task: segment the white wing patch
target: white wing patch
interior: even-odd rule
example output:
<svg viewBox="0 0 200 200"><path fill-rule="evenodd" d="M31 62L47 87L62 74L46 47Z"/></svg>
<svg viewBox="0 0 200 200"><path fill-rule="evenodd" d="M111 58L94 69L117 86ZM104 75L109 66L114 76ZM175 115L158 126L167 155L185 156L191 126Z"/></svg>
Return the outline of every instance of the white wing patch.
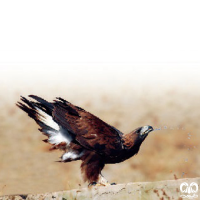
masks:
<svg viewBox="0 0 200 200"><path fill-rule="evenodd" d="M61 133L63 132L59 131L57 132L51 131L46 132L50 135L49 136L48 142L52 144L58 145L60 143L65 142L68 146L72 140L72 137L68 134L67 136L65 133L65 135Z"/></svg>
<svg viewBox="0 0 200 200"><path fill-rule="evenodd" d="M70 134L66 131L65 130L65 134L61 132L59 125L53 120L52 116L49 115L40 109L36 107L37 111L40 114L36 116L38 117L38 119L42 122L48 126L52 128L52 130L48 130L47 133L49 136L48 142L52 144L57 145L60 143L65 142L68 146L72 140L72 138Z"/></svg>
<svg viewBox="0 0 200 200"><path fill-rule="evenodd" d="M59 127L57 123L53 120L52 116L49 115L42 110L36 107L35 107L37 111L39 114L40 115L37 115L39 120L41 121L48 126L56 130L59 130Z"/></svg>
<svg viewBox="0 0 200 200"><path fill-rule="evenodd" d="M79 158L83 155L83 152L79 153L79 154L73 151L68 151L70 152L66 152L66 153L62 155L61 159L64 161L69 160L73 160Z"/></svg>

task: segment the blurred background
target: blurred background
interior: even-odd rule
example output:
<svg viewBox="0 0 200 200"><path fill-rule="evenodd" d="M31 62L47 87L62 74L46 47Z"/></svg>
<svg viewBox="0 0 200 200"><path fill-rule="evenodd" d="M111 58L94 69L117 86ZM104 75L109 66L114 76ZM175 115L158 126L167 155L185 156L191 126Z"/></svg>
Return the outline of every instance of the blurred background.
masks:
<svg viewBox="0 0 200 200"><path fill-rule="evenodd" d="M33 93L51 102L55 97L61 97L89 111L120 130L125 134L140 126L151 125L159 130L152 132L142 144L139 154L123 163L112 165L107 165L103 171L103 175L111 182L124 183L146 181L155 181L200 176L200 167L199 144L200 140L199 125L200 112L199 69L194 65L171 65L167 66L151 65L97 65L93 67L73 65L69 66L56 66L52 65L48 67L32 66L1 67L0 83L0 132L1 136L0 143L0 194L27 193L39 193L43 192L65 190L88 186L81 180L80 161L69 163L57 163L62 152L58 150L50 152L48 144L42 142L45 137L38 130L38 125L15 105L21 95L26 96Z"/></svg>

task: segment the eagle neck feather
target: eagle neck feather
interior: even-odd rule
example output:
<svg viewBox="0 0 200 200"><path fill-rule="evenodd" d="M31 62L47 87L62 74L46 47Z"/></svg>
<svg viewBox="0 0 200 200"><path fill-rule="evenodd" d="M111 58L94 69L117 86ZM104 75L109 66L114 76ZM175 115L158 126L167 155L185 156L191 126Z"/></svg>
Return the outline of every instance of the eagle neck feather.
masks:
<svg viewBox="0 0 200 200"><path fill-rule="evenodd" d="M135 131L132 131L131 133L124 135L123 139L123 143L124 147L126 150L127 156L130 157L138 153L141 143L142 145L143 139L139 138L138 134L135 133Z"/></svg>

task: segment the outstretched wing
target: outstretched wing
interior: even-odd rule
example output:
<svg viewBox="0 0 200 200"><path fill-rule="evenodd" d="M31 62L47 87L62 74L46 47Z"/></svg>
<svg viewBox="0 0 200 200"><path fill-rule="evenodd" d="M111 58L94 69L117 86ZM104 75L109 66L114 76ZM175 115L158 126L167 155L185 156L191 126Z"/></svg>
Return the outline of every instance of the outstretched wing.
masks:
<svg viewBox="0 0 200 200"><path fill-rule="evenodd" d="M51 149L58 149L66 150L70 143L73 139L69 132L61 127L60 125L53 120L52 113L54 108L54 104L46 101L43 99L39 97L33 95L29 95L29 96L36 101L33 101L29 100L24 97L21 97L21 102L17 102L17 106L27 113L31 118L33 118L40 127L40 129L39 130L45 135L49 138L42 141L47 142L53 145Z"/></svg>
<svg viewBox="0 0 200 200"><path fill-rule="evenodd" d="M90 113L81 108L74 105L60 98L59 98L52 103L48 102L41 98L33 95L28 96L35 100L34 102L23 97L20 98L22 102L18 102L17 105L39 124L40 128L39 130L45 134L49 138L44 142L48 142L53 145L51 149L58 149L67 150L71 144L71 141L74 145L76 144L95 152L103 156L117 156L123 148L122 140L122 134L121 132Z"/></svg>
<svg viewBox="0 0 200 200"><path fill-rule="evenodd" d="M114 156L118 155L123 148L122 141L122 133L115 128L109 125L100 119L85 110L70 103L61 98L57 98L54 104L53 114L53 119L64 128L67 129L70 133L74 135L76 141L82 146L86 148L94 151L104 156L108 155L109 156Z"/></svg>

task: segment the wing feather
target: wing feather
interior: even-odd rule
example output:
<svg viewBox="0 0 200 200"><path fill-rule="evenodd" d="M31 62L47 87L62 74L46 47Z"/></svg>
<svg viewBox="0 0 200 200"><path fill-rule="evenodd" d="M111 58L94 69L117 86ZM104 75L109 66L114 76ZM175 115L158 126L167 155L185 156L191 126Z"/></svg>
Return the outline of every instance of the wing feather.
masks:
<svg viewBox="0 0 200 200"><path fill-rule="evenodd" d="M72 104L60 98L57 99L54 104L53 115L53 119L58 123L64 128L66 128L69 132L75 136L75 139L79 144L88 149L95 151L100 154L105 156L107 155L111 156L115 156L119 154L119 153L123 148L122 140L122 135L123 135L120 131L106 123L97 117L88 112L83 109Z"/></svg>
<svg viewBox="0 0 200 200"><path fill-rule="evenodd" d="M40 128L39 130L45 134L48 138L45 142L52 144L52 149L56 149L58 148L63 150L69 148L66 146L74 144L80 148L84 148L95 152L103 156L116 156L120 153L123 148L122 139L123 134L120 131L106 123L97 117L79 107L74 105L67 101L61 98L57 98L53 103L48 102L42 98L32 95L28 96L36 101L31 101L23 97L20 98L22 102L18 102L17 105L39 124Z"/></svg>
<svg viewBox="0 0 200 200"><path fill-rule="evenodd" d="M52 115L53 107L54 109L53 103L48 102L41 98L33 95L28 96L32 98L37 101L32 101L25 98L26 97L21 97L21 102L17 102L17 106L27 113L31 118L33 118L40 127L39 129L42 133L48 137L49 138L42 141L52 144L52 148L50 149L58 149L66 150L68 146L72 140L72 136L67 132L67 130L59 126L59 124L54 121Z"/></svg>

